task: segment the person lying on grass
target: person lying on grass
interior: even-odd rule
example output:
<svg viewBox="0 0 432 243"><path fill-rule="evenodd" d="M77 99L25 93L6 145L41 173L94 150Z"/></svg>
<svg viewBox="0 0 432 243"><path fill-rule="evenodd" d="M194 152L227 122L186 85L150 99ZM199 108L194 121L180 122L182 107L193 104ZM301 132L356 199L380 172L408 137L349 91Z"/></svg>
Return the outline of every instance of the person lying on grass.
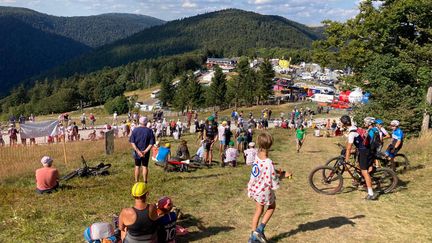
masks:
<svg viewBox="0 0 432 243"><path fill-rule="evenodd" d="M57 169L52 167L53 160L52 158L48 156L44 156L41 160L43 167L36 170L35 174L36 180L36 192L40 194L49 193L56 191L59 186L59 173Z"/></svg>
<svg viewBox="0 0 432 243"><path fill-rule="evenodd" d="M290 177L292 173L287 173L283 171L277 173L274 167L272 160L268 157L268 153L273 143L273 138L269 133L265 132L259 135L257 139L258 148L258 153L253 164L249 183L248 184L248 197L252 198L255 202L255 213L252 220L252 231L248 242L267 242L264 231L266 225L275 211L276 205L276 199L274 191L279 188L279 180L285 177ZM259 220L263 213L265 206L269 206L265 212L260 225L258 225Z"/></svg>

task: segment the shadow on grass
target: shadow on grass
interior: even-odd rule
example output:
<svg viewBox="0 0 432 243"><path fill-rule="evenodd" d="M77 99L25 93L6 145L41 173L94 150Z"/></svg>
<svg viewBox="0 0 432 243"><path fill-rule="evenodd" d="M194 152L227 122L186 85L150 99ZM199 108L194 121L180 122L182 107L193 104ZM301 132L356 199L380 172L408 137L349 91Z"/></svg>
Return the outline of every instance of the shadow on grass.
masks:
<svg viewBox="0 0 432 243"><path fill-rule="evenodd" d="M205 178L211 178L226 175L231 174L229 173L220 173L216 174L207 175L193 176L177 176L168 178L162 181L165 181L163 182L174 180L180 180L178 179L185 180L195 180ZM177 172L180 173L182 172Z"/></svg>
<svg viewBox="0 0 432 243"><path fill-rule="evenodd" d="M180 225L185 228L196 226L196 227L200 230L195 232L191 232L185 236L181 237L179 237L179 242L183 243L184 242L188 242L199 241L205 238L213 236L218 234L221 232L225 232L230 231L235 229L234 227L226 226L215 226L205 227L203 224L201 219L197 218L192 215L188 214L184 214L186 215L182 215L181 220L177 223Z"/></svg>
<svg viewBox="0 0 432 243"><path fill-rule="evenodd" d="M305 151L303 152L310 153L320 153L323 151L319 150L308 150L310 151Z"/></svg>
<svg viewBox="0 0 432 243"><path fill-rule="evenodd" d="M303 232L319 230L325 228L329 227L327 228L333 229L341 227L345 225L350 225L354 227L356 223L351 220L356 219L364 218L366 216L364 215L359 215L349 218L342 216L338 216L329 218L298 225L297 229L292 230L288 232L282 233L273 237L269 239L269 242L278 242L283 240L298 233Z"/></svg>
<svg viewBox="0 0 432 243"><path fill-rule="evenodd" d="M414 171L418 170L423 169L426 167L424 164L418 164L420 165L412 166L408 166L408 168L404 171L401 173L403 174L410 171Z"/></svg>

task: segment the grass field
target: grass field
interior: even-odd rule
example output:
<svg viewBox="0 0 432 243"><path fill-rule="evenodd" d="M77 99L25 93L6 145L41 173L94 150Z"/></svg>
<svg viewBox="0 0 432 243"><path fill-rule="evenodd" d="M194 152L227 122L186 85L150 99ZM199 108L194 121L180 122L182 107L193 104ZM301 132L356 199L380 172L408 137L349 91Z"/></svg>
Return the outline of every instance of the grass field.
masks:
<svg viewBox="0 0 432 243"><path fill-rule="evenodd" d="M343 142L343 138L317 138L308 136L302 153L296 154L293 132L288 130L271 130L276 142L270 154L277 166L294 172L293 180L282 181L281 187L277 192L277 209L266 230L266 236L274 242L432 242L430 215L432 211L430 206L432 181L428 177L432 172L429 156L432 149L432 136L427 136L407 142L402 151L408 155L411 161L411 169L400 176L401 182L396 192L381 196L378 201L370 202L362 200L366 192L354 190L350 186L350 180L345 180L345 189L343 193L333 196L319 195L310 188L307 182L308 173L313 168L339 152L334 142ZM69 161L67 165L63 164L61 144L51 150L45 149L31 154L30 147L20 150L20 157L14 161L10 159L0 165L3 169L0 178L0 242L82 242L82 233L85 227L94 222L111 220L111 215L118 212L124 207L133 206L133 200L130 195L130 188L133 183L133 165L128 144L125 139L117 139L116 144L117 152L109 157L103 156L103 143L77 143L68 153ZM163 195L169 195L186 216L180 224L189 228L191 233L183 241L188 242L246 242L250 231L250 223L254 210L254 204L246 195L246 188L251 168L244 165L234 168L223 168L216 166L187 173L165 173L151 164L149 181L152 187L150 198L153 202ZM79 165L79 156L82 152L90 160L90 164L95 164L102 160L112 163L111 173L108 177L85 178L76 178L65 183L65 189L50 195L36 196L33 171L39 166L39 159L43 153L52 154L62 175ZM196 151L197 145L193 136L186 136L191 152ZM171 141L175 150L178 142Z"/></svg>

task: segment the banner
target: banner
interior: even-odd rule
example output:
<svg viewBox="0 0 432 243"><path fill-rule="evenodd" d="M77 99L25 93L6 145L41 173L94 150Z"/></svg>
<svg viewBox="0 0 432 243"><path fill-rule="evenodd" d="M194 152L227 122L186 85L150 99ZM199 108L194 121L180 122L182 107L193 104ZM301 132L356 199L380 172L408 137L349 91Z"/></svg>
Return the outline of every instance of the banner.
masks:
<svg viewBox="0 0 432 243"><path fill-rule="evenodd" d="M20 137L24 139L42 137L50 136L54 136L58 134L57 128L58 122L59 121L47 121L43 122L33 123L20 124Z"/></svg>

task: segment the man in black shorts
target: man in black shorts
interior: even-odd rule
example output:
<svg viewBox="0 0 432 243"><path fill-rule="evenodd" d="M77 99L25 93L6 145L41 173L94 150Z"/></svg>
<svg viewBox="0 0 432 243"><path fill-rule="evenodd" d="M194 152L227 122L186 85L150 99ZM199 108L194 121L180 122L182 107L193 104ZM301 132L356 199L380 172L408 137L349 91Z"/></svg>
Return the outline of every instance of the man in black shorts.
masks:
<svg viewBox="0 0 432 243"><path fill-rule="evenodd" d="M358 154L358 159L362 175L365 181L367 187L368 195L364 198L367 200L377 200L377 194L374 194L372 187L372 182L371 177L369 173L369 169L371 168L373 161L373 157L365 144L363 139L358 132L357 127L353 126L350 117L345 115L340 118L340 120L344 127L348 129L348 139L346 147L345 161L349 161L353 148L353 144L357 148Z"/></svg>
<svg viewBox="0 0 432 243"><path fill-rule="evenodd" d="M217 134L217 125L215 122L215 118L211 115L207 120L205 125L204 132L204 141L205 145L204 150L205 148L204 160L207 165L211 165L213 156L213 146L216 141L218 137Z"/></svg>
<svg viewBox="0 0 432 243"><path fill-rule="evenodd" d="M148 167L149 160L150 156L150 151L152 147L155 143L155 139L154 134L152 130L146 127L148 121L147 117L141 117L139 120L139 126L134 129L130 137L129 142L131 143L133 150L132 154L135 161L135 182L139 182L139 176L140 168L142 165L142 170L144 182L147 183Z"/></svg>

